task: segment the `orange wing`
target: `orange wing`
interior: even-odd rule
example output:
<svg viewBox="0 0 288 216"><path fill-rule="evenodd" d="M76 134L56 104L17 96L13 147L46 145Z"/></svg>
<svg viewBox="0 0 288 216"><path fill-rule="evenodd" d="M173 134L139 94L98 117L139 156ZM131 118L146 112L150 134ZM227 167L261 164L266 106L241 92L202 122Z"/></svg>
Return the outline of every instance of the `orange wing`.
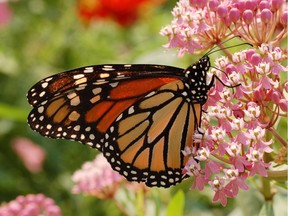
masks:
<svg viewBox="0 0 288 216"><path fill-rule="evenodd" d="M78 79L74 79L65 75L56 79L46 78L29 91L28 96L30 103L34 105L34 109L30 113L28 117L28 122L31 128L43 135L52 138L62 138L76 140L96 148L102 152L102 142L106 131L113 122L120 114L143 96L165 84L179 79L178 78L168 77L157 78L128 80L109 82L104 83L103 80L97 80L89 85L86 83L88 79L75 75ZM44 88L39 91L39 87ZM36 92L40 92L35 96Z"/></svg>
<svg viewBox="0 0 288 216"><path fill-rule="evenodd" d="M185 146L193 146L193 140L192 135L199 125L199 121L201 117L201 104L190 104L189 100L186 96L185 86L183 82L179 80L175 80L164 85L141 98L119 115L109 128L105 136L103 152L106 157L114 169L123 175L130 181L144 182L149 186L167 187L177 184L183 180L182 169L187 161L182 152Z"/></svg>
<svg viewBox="0 0 288 216"><path fill-rule="evenodd" d="M149 186L155 186L168 187L182 181L183 177L181 171L186 161L181 151L187 146L193 146L192 136L197 127L200 126L201 112L201 104L191 100L191 91L182 69L172 67L156 65L98 65L94 66L81 68L65 72L43 79L30 89L27 96L29 102L34 107L28 117L28 122L31 128L43 135L53 138L62 138L76 140L102 151L114 169L131 181L145 182Z"/></svg>

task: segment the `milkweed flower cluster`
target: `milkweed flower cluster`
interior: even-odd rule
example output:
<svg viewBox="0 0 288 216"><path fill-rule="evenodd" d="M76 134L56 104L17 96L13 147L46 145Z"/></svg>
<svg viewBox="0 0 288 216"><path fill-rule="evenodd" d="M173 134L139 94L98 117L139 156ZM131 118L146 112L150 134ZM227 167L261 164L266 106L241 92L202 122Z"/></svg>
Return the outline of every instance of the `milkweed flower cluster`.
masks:
<svg viewBox="0 0 288 216"><path fill-rule="evenodd" d="M201 127L194 136L194 141L200 147L196 149L185 149L182 154L191 156L183 170L183 174L195 177L192 189L203 190L205 185L209 185L214 192L213 202L219 201L224 207L227 203L227 197L236 197L240 188L248 191L247 178L258 174L264 177L268 176L273 179L273 171L267 169L284 164L287 159L282 153L287 151L287 144L283 137L277 131L277 123L283 116L287 118L288 104L287 96L288 90L288 82L284 75L288 70L287 66L282 65L287 59L287 51L278 46L287 35L287 8L283 0L251 0L229 1L207 0L180 0L172 12L174 19L171 25L163 28L160 33L168 37L169 41L165 46L169 48L179 48L179 57L187 53L197 53L217 45L224 49L223 41L234 36L241 36L242 41L252 43L255 47L232 54L225 50L227 56L217 58L214 65L218 70L213 68L207 76L211 78L214 73L226 86L216 80L215 85L210 89L207 100L202 109L208 111L203 113ZM227 86L236 86L228 89Z"/></svg>
<svg viewBox="0 0 288 216"><path fill-rule="evenodd" d="M237 35L242 37L245 41L257 46L266 43L275 44L287 36L288 12L283 0L229 0L225 1L217 0L180 0L172 12L174 18L171 24L165 27L161 30L160 34L168 37L169 42L164 46L168 48L179 48L179 56L182 56L186 53L198 53L220 43L224 39L230 36Z"/></svg>
<svg viewBox="0 0 288 216"><path fill-rule="evenodd" d="M107 161L103 154L98 154L95 160L86 162L82 165L82 168L74 173L72 177L74 184L72 191L77 194L82 193L92 195L98 198L104 199L113 197L117 191L121 183L124 180L122 176L116 172L112 170L111 166Z"/></svg>
<svg viewBox="0 0 288 216"><path fill-rule="evenodd" d="M74 185L72 189L73 193L78 194L82 193L94 196L101 199L113 198L116 194L119 188L124 185L131 190L135 192L139 190L144 191L147 189L145 185L131 182L127 182L125 178L124 178L117 172L112 169L106 158L102 154L98 154L94 160L86 162L82 165L81 169L76 171L73 175L72 178Z"/></svg>
<svg viewBox="0 0 288 216"><path fill-rule="evenodd" d="M144 183L129 182L117 172L112 169L106 158L102 154L98 154L94 160L92 161L85 162L80 170L78 170L73 174L72 179L74 183L72 190L73 193L78 194L83 194L93 196L100 199L111 199L118 208L124 215L133 215L133 209L127 209L131 201L131 197L135 196L137 193L141 194L147 192L147 188ZM120 190L125 193L121 193L121 198L118 198L117 195ZM127 197L127 202L123 203L124 195L128 196ZM133 203L132 206L136 206L136 203Z"/></svg>
<svg viewBox="0 0 288 216"><path fill-rule="evenodd" d="M47 197L42 194L28 194L30 195L22 196L22 195L17 197L16 199L4 204L3 203L0 207L0 216L37 216L43 215L48 216L61 216L61 210L55 203L53 199Z"/></svg>

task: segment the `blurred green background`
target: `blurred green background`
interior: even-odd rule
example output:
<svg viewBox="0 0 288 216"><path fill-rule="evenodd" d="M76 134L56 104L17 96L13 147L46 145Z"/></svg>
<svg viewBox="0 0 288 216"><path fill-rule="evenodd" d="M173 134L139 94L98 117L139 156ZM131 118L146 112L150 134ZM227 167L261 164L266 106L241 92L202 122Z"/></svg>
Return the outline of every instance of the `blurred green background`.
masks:
<svg viewBox="0 0 288 216"><path fill-rule="evenodd" d="M31 108L26 100L26 93L33 84L45 77L66 70L87 65L110 63L145 63L166 64L181 67L185 67L195 60L190 56L178 60L176 51L167 51L161 46L167 43L167 39L159 35L160 29L171 22L172 16L170 12L177 1L172 1L153 7L153 10L146 12L132 26L124 27L110 20L100 20L89 25L82 22L77 15L77 6L76 1L68 0L30 0L28 1L13 1L9 2L10 17L7 22L0 24L0 169L0 203L14 199L17 195L32 193L42 193L54 199L61 208L63 215L121 215L116 206L108 200L99 200L92 197L71 194L72 183L71 176L85 161L94 159L97 151L90 149L86 146L69 141L44 138L30 129L26 122L26 118ZM171 197L181 188L185 194L185 215L256 215L261 207L261 196L253 189L249 192L240 193L238 200L229 200L228 205L225 209L218 204L211 204L212 195L209 189L202 192L190 191L191 182L185 182L169 190L159 189L152 189L148 195L159 210L166 209ZM11 144L16 137L25 137L42 147L47 152L42 172L32 173L27 170L20 159L13 150ZM277 205L283 206L283 194L280 196Z"/></svg>

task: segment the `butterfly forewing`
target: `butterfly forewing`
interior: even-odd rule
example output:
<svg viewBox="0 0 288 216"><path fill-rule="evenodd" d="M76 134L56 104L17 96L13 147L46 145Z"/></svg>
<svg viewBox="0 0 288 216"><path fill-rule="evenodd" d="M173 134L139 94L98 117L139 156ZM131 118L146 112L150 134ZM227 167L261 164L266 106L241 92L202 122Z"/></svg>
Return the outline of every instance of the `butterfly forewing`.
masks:
<svg viewBox="0 0 288 216"><path fill-rule="evenodd" d="M119 114L134 103L141 96L159 87L170 80L176 79L171 76L176 77L183 73L183 69L154 65L100 65L76 69L58 74L44 79L39 82L30 89L27 95L29 103L35 107L29 115L28 122L32 129L47 137L71 139L88 144L102 151L102 144L103 136L109 126L116 118ZM162 76L168 74L167 78Z"/></svg>
<svg viewBox="0 0 288 216"><path fill-rule="evenodd" d="M81 88L94 83L97 85L128 79L135 78L175 76L179 77L183 76L183 69L169 66L157 65L143 65L139 64L129 65L114 64L110 65L97 65L84 67L75 69L57 74L46 78L40 81L36 84L29 90L27 94L28 102L32 105L36 105L41 102L52 97L56 94L62 94L60 93L69 89Z"/></svg>

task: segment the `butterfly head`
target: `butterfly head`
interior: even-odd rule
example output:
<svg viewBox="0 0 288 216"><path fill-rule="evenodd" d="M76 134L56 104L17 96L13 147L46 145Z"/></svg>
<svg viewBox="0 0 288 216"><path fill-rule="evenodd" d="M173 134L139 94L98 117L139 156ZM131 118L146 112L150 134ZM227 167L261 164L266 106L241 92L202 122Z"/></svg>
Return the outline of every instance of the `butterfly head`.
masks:
<svg viewBox="0 0 288 216"><path fill-rule="evenodd" d="M207 99L207 94L208 90L212 87L209 85L207 85L206 80L207 73L210 67L210 61L209 56L205 55L201 58L195 63L191 65L184 71L186 79L187 78L188 78L189 88L190 88L192 101L197 101L201 103L205 103Z"/></svg>
<svg viewBox="0 0 288 216"><path fill-rule="evenodd" d="M199 85L205 84L206 86L206 75L210 67L210 60L208 56L206 55L205 55L201 58L195 63L189 66L184 72L186 77L191 80L191 85L196 85L201 84Z"/></svg>

